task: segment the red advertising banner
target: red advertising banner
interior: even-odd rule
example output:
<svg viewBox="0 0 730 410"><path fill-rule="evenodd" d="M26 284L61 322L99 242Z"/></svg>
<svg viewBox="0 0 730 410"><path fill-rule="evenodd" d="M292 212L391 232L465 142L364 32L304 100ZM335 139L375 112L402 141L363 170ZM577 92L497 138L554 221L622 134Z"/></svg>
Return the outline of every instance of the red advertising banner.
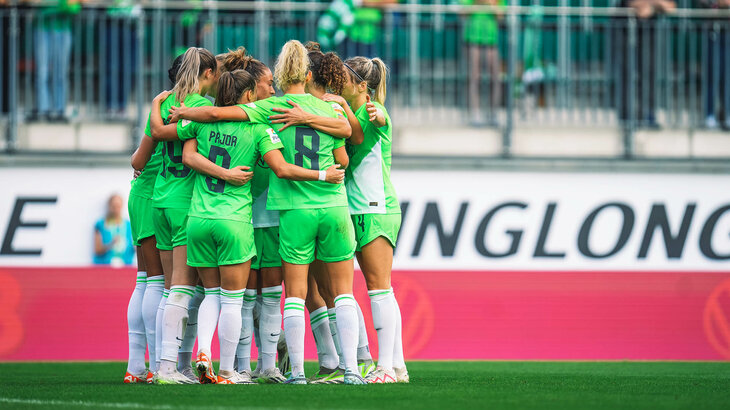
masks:
<svg viewBox="0 0 730 410"><path fill-rule="evenodd" d="M393 286L402 311L404 347L408 359L557 359L580 360L730 360L730 272L680 272L440 271L396 271L393 275ZM92 268L37 268L3 267L0 273L0 360L125 360L127 355L126 310L129 296L134 285L135 273L132 269ZM361 274L356 273L356 296L366 317L373 354L377 355L377 338L372 326L369 303ZM306 358L316 359L313 339L307 334Z"/></svg>

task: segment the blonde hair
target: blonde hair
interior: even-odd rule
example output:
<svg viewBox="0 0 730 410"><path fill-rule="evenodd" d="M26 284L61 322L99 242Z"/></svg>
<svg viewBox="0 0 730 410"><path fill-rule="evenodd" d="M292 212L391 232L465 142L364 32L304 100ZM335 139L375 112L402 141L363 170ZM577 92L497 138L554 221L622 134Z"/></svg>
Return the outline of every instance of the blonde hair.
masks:
<svg viewBox="0 0 730 410"><path fill-rule="evenodd" d="M291 40L284 44L275 64L274 77L278 88L285 91L293 84L304 83L309 69L309 61L308 52L301 42L295 40Z"/></svg>
<svg viewBox="0 0 730 410"><path fill-rule="evenodd" d="M200 89L199 77L208 69L217 70L217 63L216 59L211 52L203 48L189 47L183 55L182 62L176 76L176 83L173 89L178 104L182 103L187 96L193 94L198 93Z"/></svg>
<svg viewBox="0 0 730 410"><path fill-rule="evenodd" d="M388 69L384 62L379 58L370 59L358 56L347 59L345 63L354 73L351 72L350 75L354 82L358 83L362 81L366 82L369 94L373 93L373 98L381 104L385 103L387 91L386 86Z"/></svg>

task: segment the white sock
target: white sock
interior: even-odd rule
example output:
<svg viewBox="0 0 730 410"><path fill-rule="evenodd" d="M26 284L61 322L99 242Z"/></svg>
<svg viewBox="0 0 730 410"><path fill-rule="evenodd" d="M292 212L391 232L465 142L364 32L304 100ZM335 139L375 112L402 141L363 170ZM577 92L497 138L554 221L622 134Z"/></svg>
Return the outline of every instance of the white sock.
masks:
<svg viewBox="0 0 730 410"><path fill-rule="evenodd" d="M197 335L199 308L205 296L204 287L199 285L195 289L195 293L188 307L188 319L184 337L178 355L178 370L181 371L187 367L191 367L193 349Z"/></svg>
<svg viewBox="0 0 730 410"><path fill-rule="evenodd" d="M396 328L394 344L393 364L394 368L405 368L405 367L402 338L402 320L399 305L396 298L395 298L393 289L391 286L390 291L390 296L392 297L394 306L396 322Z"/></svg>
<svg viewBox="0 0 730 410"><path fill-rule="evenodd" d="M328 316L330 332L332 337L336 352L338 356L338 367L344 370L345 366L344 358L342 354L340 342L337 329L336 308L328 309Z"/></svg>
<svg viewBox="0 0 730 410"><path fill-rule="evenodd" d="M178 352L182 342L188 318L188 308L190 301L194 295L195 290L195 286L172 286L167 301L163 317L162 336L162 346L160 371L168 373L174 371L177 360Z"/></svg>
<svg viewBox="0 0 730 410"><path fill-rule="evenodd" d="M363 314L360 307L356 301L356 306L358 317L358 335L357 358L358 362L365 361L372 361L372 357L370 353L369 347L369 343Z"/></svg>
<svg viewBox="0 0 730 410"><path fill-rule="evenodd" d="M220 346L220 371L233 371L236 351L240 337L242 324L241 311L244 293L244 289L232 290L221 289L220 300L221 307L218 325L218 331Z"/></svg>
<svg viewBox="0 0 730 410"><path fill-rule="evenodd" d="M367 291L371 301L371 306L374 326L376 330L378 339L378 366L390 370L393 368L393 355L395 350L396 318L395 307L390 289Z"/></svg>
<svg viewBox="0 0 730 410"><path fill-rule="evenodd" d="M263 369L262 365L261 344L261 336L259 331L261 326L260 323L260 316L263 305L263 299L262 295L258 295L257 294L253 311L253 331L254 341L257 348L257 369Z"/></svg>
<svg viewBox="0 0 730 410"><path fill-rule="evenodd" d="M340 341L341 349L346 371L357 372L357 359L358 329L357 304L352 294L340 294L335 299L335 308L337 320L337 330Z"/></svg>
<svg viewBox="0 0 730 410"><path fill-rule="evenodd" d="M197 328L198 346L198 352L202 352L211 358L211 348L213 336L215 332L221 308L220 295L220 287L204 288L204 298L198 310L198 316L199 324Z"/></svg>
<svg viewBox="0 0 730 410"><path fill-rule="evenodd" d="M146 286L146 272L141 271L137 273L135 286L130 298L127 311L128 333L129 353L127 371L134 375L139 375L145 372L146 367L145 363L146 343L147 345L142 306L144 294Z"/></svg>
<svg viewBox="0 0 730 410"><path fill-rule="evenodd" d="M276 367L276 361L277 345L281 329L282 315L280 301L281 303L282 286L268 287L262 289L262 308L259 321L260 327L259 331L261 338L261 345L258 356L262 358L261 365L262 371Z"/></svg>
<svg viewBox="0 0 730 410"><path fill-rule="evenodd" d="M251 346L253 331L253 311L256 300L256 289L245 289L243 299L241 311L242 317L242 325L238 344L236 352L237 362L237 370L242 373L245 370L251 371L250 361L251 353Z"/></svg>
<svg viewBox="0 0 730 410"><path fill-rule="evenodd" d="M339 358L337 354L335 345L330 330L327 308L325 306L310 312L310 323L317 349L319 366L330 369L338 367Z"/></svg>
<svg viewBox="0 0 730 410"><path fill-rule="evenodd" d="M303 299L292 297L286 297L285 302L283 317L285 336L291 364L293 376L304 376L304 371L303 367L305 324L304 315L305 303Z"/></svg>
<svg viewBox="0 0 730 410"><path fill-rule="evenodd" d="M156 363L155 370L159 370L161 358L162 346L162 332L164 313L165 308L169 295L170 289L163 289L163 293L159 303L156 315L155 328L156 328L155 339L155 347L156 351L155 355Z"/></svg>
<svg viewBox="0 0 730 410"><path fill-rule="evenodd" d="M157 371L157 349L156 319L164 288L164 277L160 275L158 276L148 277L142 303L142 313L145 329L149 354L149 367L152 372Z"/></svg>

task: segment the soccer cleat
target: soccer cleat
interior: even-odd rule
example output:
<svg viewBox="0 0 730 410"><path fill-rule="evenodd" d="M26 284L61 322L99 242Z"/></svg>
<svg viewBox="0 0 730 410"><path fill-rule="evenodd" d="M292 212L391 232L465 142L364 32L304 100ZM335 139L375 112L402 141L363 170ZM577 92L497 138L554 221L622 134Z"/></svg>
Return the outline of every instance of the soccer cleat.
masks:
<svg viewBox="0 0 730 410"><path fill-rule="evenodd" d="M256 366L258 367L252 372L250 372L252 379L255 379L259 377L261 372L260 370L260 366Z"/></svg>
<svg viewBox="0 0 730 410"><path fill-rule="evenodd" d="M238 372L240 373L242 377L250 379L253 381L258 377L253 375L255 374L249 370L243 370L242 372Z"/></svg>
<svg viewBox="0 0 730 410"><path fill-rule="evenodd" d="M340 384L344 383L344 370L340 368L333 369L329 369L322 367L320 367L319 371L309 379L309 384Z"/></svg>
<svg viewBox="0 0 730 410"><path fill-rule="evenodd" d="M197 384L197 382L192 381L180 372L176 370L173 373L167 374L160 372L156 373L153 379L153 383L159 385L189 384Z"/></svg>
<svg viewBox="0 0 730 410"><path fill-rule="evenodd" d="M365 379L367 383L376 383L380 384L385 383L395 383L397 382L396 378L396 374L394 370L387 370L378 366L375 371L374 371Z"/></svg>
<svg viewBox="0 0 730 410"><path fill-rule="evenodd" d="M192 368L193 367L187 367L180 371L180 372L187 377L196 384L200 383L199 382L198 376L196 374Z"/></svg>
<svg viewBox="0 0 730 410"><path fill-rule="evenodd" d="M284 384L298 384L296 385L304 384L308 384L304 374L302 374L295 376L290 376L285 382L284 380Z"/></svg>
<svg viewBox="0 0 730 410"><path fill-rule="evenodd" d="M238 373L234 371L230 376L226 377L219 374L217 377L217 384L256 384L248 376L244 376L245 373Z"/></svg>
<svg viewBox="0 0 730 410"><path fill-rule="evenodd" d="M396 375L396 379L398 383L409 383L409 375L407 370L406 367L402 367L404 368L395 368L394 370Z"/></svg>
<svg viewBox="0 0 730 410"><path fill-rule="evenodd" d="M143 374L138 376L136 375L131 374L130 372L126 372L123 381L124 384L145 383L147 383L147 379L148 375Z"/></svg>
<svg viewBox="0 0 730 410"><path fill-rule="evenodd" d="M270 368L272 369L263 370L260 374L256 381L262 384L276 384L283 383L287 380L282 374L278 368Z"/></svg>
<svg viewBox="0 0 730 410"><path fill-rule="evenodd" d="M213 368L212 362L208 356L203 352L199 352L197 356L196 362L196 366L198 373L199 382L202 384L213 384L217 383L218 379L215 374Z"/></svg>
<svg viewBox="0 0 730 410"><path fill-rule="evenodd" d="M375 372L376 367L374 363L371 359L363 361L358 361L358 366L359 372L362 378L367 378L374 370Z"/></svg>
<svg viewBox="0 0 730 410"><path fill-rule="evenodd" d="M154 377L154 373L150 371L149 370L146 377L146 381L148 384L152 384L153 382Z"/></svg>
<svg viewBox="0 0 730 410"><path fill-rule="evenodd" d="M283 375L291 371L291 366L289 358L288 350L283 330L280 334L277 344L278 363L278 367Z"/></svg>
<svg viewBox="0 0 730 410"><path fill-rule="evenodd" d="M365 380L358 372L354 371L348 371L350 370L346 371L345 370L344 379L344 384L349 385L364 385L368 383Z"/></svg>

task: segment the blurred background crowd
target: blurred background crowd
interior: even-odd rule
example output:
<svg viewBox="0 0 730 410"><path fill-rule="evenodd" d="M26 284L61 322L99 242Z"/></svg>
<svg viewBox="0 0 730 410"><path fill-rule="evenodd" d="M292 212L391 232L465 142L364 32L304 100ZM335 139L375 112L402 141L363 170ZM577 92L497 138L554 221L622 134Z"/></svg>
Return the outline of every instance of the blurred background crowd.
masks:
<svg viewBox="0 0 730 410"><path fill-rule="evenodd" d="M630 157L637 154L635 134L643 130L662 130L692 135L699 130L728 130L730 101L730 0L392 0L272 1L0 0L0 149L8 153L28 151L129 152L137 142L150 98L170 85L166 76L169 63L188 46L203 46L216 54L243 45L253 55L271 65L279 48L287 39L314 40L345 57L354 55L381 56L390 67L388 104L398 125L397 133L413 129L435 127L494 136L497 145L489 153L512 156L521 149L515 141L521 130L547 126L562 130L601 129L616 135L619 147L605 150L607 155ZM48 129L33 124L64 125L51 140ZM409 152L404 142L393 149ZM103 128L106 138L97 137Z"/></svg>

